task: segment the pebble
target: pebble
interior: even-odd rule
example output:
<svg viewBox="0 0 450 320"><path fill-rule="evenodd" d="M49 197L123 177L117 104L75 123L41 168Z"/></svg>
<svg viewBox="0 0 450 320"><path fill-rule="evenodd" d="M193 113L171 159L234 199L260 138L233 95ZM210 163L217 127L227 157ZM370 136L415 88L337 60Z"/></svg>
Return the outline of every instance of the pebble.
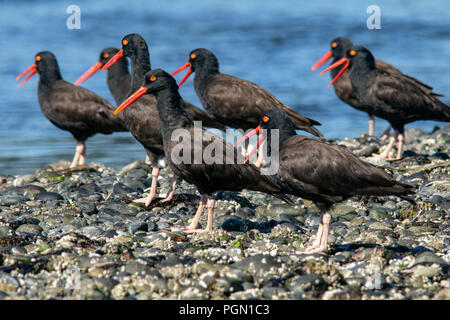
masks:
<svg viewBox="0 0 450 320"><path fill-rule="evenodd" d="M8 176L0 182L0 266L19 265L15 270L0 273L0 299L205 299L428 299L450 299L448 275L450 244L448 215L450 192L448 154L441 154L448 144L449 125L430 134L417 130L407 130L413 138L407 138L405 148L410 157L404 161L392 162L371 158L369 152L381 152L387 143L365 135L341 143L374 164L385 167L398 180L419 186L415 197L418 207L396 197L353 197L336 205L330 212L332 216L328 253L308 254L300 253L313 243L320 221L320 212L311 201L293 197L294 205L289 205L262 193L245 190L241 192L223 192L216 195L216 212L211 233L187 234L182 230L190 224L197 208L199 197L194 186L179 181L174 200L166 205L156 201L148 208L132 202L151 184L151 167L142 161L136 161L119 170L92 163L82 170L64 174L54 171L65 163L51 164L29 175L17 177ZM160 194L164 196L173 174L169 168L162 166L158 182ZM206 211L200 219L199 228L206 228Z"/></svg>

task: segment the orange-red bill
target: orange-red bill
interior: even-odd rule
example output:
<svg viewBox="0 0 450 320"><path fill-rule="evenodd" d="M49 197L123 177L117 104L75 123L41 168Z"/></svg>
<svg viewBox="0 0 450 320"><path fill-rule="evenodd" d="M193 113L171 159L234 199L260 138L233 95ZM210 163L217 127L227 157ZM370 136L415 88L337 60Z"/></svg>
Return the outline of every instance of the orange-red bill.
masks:
<svg viewBox="0 0 450 320"><path fill-rule="evenodd" d="M99 70L101 69L102 65L102 63L101 62L97 62L91 67L82 75L74 82L74 85L79 86L93 75Z"/></svg>
<svg viewBox="0 0 450 320"><path fill-rule="evenodd" d="M259 147L263 141L264 139L264 135L262 134L260 134L259 138L256 145L255 146L249 154L245 160L244 163L247 163L252 155L254 154Z"/></svg>
<svg viewBox="0 0 450 320"><path fill-rule="evenodd" d="M332 57L332 51L329 51L322 57L313 65L312 70L316 70L318 68Z"/></svg>
<svg viewBox="0 0 450 320"><path fill-rule="evenodd" d="M128 107L142 96L148 91L148 88L142 86L123 102L114 112L115 116L116 115L121 112Z"/></svg>
<svg viewBox="0 0 450 320"><path fill-rule="evenodd" d="M172 77L173 76L187 68L189 68L191 67L191 64L188 62L182 66L172 73ZM180 82L178 85L180 87L187 79L192 73L192 71L193 70L189 69L185 76L184 77Z"/></svg>
<svg viewBox="0 0 450 320"><path fill-rule="evenodd" d="M16 77L16 81L23 77L26 74L30 72L31 72L18 86L20 87L27 81L35 74L37 73L37 68L36 64L34 64L32 65L24 71L18 76Z"/></svg>
<svg viewBox="0 0 450 320"><path fill-rule="evenodd" d="M102 67L102 71L104 71L106 70L114 64L123 57L123 49L121 49Z"/></svg>
<svg viewBox="0 0 450 320"><path fill-rule="evenodd" d="M345 65L335 77L332 81L328 86L329 87L342 75L349 66L349 62L351 62L346 58L344 57L335 63L331 65L320 73L320 75L322 75L327 72L345 63Z"/></svg>
<svg viewBox="0 0 450 320"><path fill-rule="evenodd" d="M257 127L245 135L234 144L234 148L235 147L244 141L248 139L252 136L256 134L258 134L261 129L261 127L259 126Z"/></svg>

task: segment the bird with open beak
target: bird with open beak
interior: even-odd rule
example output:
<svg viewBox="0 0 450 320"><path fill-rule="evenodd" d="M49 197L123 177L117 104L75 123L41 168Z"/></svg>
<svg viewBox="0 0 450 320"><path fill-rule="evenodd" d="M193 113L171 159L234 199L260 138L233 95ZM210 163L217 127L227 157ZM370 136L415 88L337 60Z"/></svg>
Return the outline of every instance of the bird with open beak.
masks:
<svg viewBox="0 0 450 320"><path fill-rule="evenodd" d="M314 253L328 251L328 236L331 217L329 212L333 205L355 195L366 195L381 196L396 195L411 202L415 202L406 196L414 193L414 188L409 185L396 181L383 170L361 160L345 148L315 138L311 138L296 134L295 127L289 117L282 110L272 110L264 113L257 128L243 138L247 139L253 135L261 132L266 133L258 141L267 139L270 146L273 135L269 134L272 130L278 130L279 142L279 170L273 177L276 183L281 186L282 192L313 201L322 213L321 219L314 243L305 249L304 253Z"/></svg>
<svg viewBox="0 0 450 320"><path fill-rule="evenodd" d="M420 120L450 121L450 108L438 99L436 95L408 77L376 68L375 59L369 50L361 46L354 46L346 52L346 56L337 61L321 72L321 75L342 65L343 67L330 84L335 83L348 68L350 72L350 81L356 96L362 104L367 106L371 109L373 114L388 121L395 131L394 135L390 137L389 142L384 152L379 155L374 153L373 156L388 160L398 160L402 158L404 142L404 128L405 124ZM395 141L399 141L396 156L392 157L388 154L394 145Z"/></svg>
<svg viewBox="0 0 450 320"><path fill-rule="evenodd" d="M127 108L133 108L133 103L145 95L152 95L156 98L161 124L164 146L170 168L179 176L189 183L196 186L201 195L201 200L196 214L192 222L184 231L188 233L212 231L215 201L213 197L215 192L224 190L233 191L239 191L246 189L264 192L289 202L291 201L280 191L280 187L268 175L262 175L259 168L251 164L245 164L239 163L234 148L219 137L201 128L195 128L192 119L186 114L184 102L178 91L178 85L171 75L160 69L156 69L146 73L143 85L116 109L115 114L123 111ZM219 162L210 162L202 158L199 164L194 161L180 161L174 158L174 150L182 145L184 150L189 150L189 155L183 154L183 160L187 155L190 160L195 158L195 145L200 145L200 149L205 150L213 140L215 145L220 144L221 148L217 148L216 152L221 149L222 160L231 154L233 161ZM206 230L198 229L199 219L206 205L208 209L208 216ZM188 133L187 138L180 141L173 139L173 133L181 129ZM202 130L200 136L194 132L198 129Z"/></svg>

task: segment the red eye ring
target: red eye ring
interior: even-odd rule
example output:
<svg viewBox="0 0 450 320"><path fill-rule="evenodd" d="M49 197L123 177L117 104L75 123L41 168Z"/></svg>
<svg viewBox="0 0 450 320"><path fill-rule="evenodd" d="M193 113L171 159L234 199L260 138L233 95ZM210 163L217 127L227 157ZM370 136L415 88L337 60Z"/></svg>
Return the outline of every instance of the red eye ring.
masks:
<svg viewBox="0 0 450 320"><path fill-rule="evenodd" d="M195 59L197 57L195 53L191 53L190 56L191 59Z"/></svg>
<svg viewBox="0 0 450 320"><path fill-rule="evenodd" d="M335 48L339 45L335 42L332 42L331 47L333 48Z"/></svg>
<svg viewBox="0 0 450 320"><path fill-rule="evenodd" d="M152 75L153 76L150 76L149 80L153 82L154 81L156 80L156 76Z"/></svg>
<svg viewBox="0 0 450 320"><path fill-rule="evenodd" d="M124 39L122 42L123 45L127 45L128 44L128 40Z"/></svg>
<svg viewBox="0 0 450 320"><path fill-rule="evenodd" d="M262 122L263 121L265 123L266 123L270 120L268 116L263 116Z"/></svg>

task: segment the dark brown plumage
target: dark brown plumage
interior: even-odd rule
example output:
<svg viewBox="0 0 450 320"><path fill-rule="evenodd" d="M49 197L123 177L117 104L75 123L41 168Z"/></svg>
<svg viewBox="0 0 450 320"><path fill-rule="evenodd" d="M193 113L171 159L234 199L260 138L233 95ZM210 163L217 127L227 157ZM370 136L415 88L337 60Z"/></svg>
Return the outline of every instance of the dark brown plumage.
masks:
<svg viewBox="0 0 450 320"><path fill-rule="evenodd" d="M401 159L404 139L404 125L418 120L432 120L450 122L450 108L437 98L437 96L421 85L407 77L401 74L391 73L387 71L376 68L375 63L375 59L369 50L360 46L354 46L347 52L346 56L325 70L331 69L340 64L346 63L350 71L350 80L354 92L359 101L364 105L368 106L373 114L388 121L396 133L390 140L386 149L379 157L390 160L396 160ZM398 146L397 155L394 159L389 157L389 152L396 140L399 140Z"/></svg>
<svg viewBox="0 0 450 320"><path fill-rule="evenodd" d="M371 108L362 104L356 96L350 82L350 71L345 71L334 83L333 85L335 92L339 99L358 110L368 113L369 117L369 135L373 136L374 130L374 116ZM330 58L333 58L332 64L345 57L347 51L353 46L352 42L348 39L344 37L339 37L331 40L331 50L323 57L327 56L327 59L322 58L313 66L313 70L318 68ZM406 79L408 79L418 85L425 91L433 95L442 96L433 92L433 88L414 78L403 73L392 65L380 60L375 60L375 65L377 69L386 71L395 74L400 75ZM330 73L331 78L334 79L344 66L340 66L331 70ZM386 131L388 134L389 130Z"/></svg>
<svg viewBox="0 0 450 320"><path fill-rule="evenodd" d="M84 88L76 86L62 79L59 67L55 56L49 51L38 52L36 59L35 68L40 76L38 88L38 98L42 112L54 125L63 130L69 131L73 135L77 142L77 150L71 165L73 167L79 164L84 164L85 160L85 140L96 133L110 134L119 131L128 131L122 117L117 117L113 115L114 107L105 100L94 93Z"/></svg>
<svg viewBox="0 0 450 320"><path fill-rule="evenodd" d="M152 183L150 193L148 197L136 201L144 201L147 207L156 198L157 178L159 174L159 168L157 162L159 156L164 156L163 140L161 133L161 127L160 118L158 113L156 100L154 96L148 95L136 101L134 106L124 111L123 114L127 127L132 134L144 147L146 151L148 160L152 167ZM137 90L143 83L145 73L151 70L151 66L149 52L147 44L143 37L136 33L126 35L122 40L122 49L105 64L103 69L108 69L123 57L129 57L131 62L131 73L130 94ZM215 120L202 110L185 101L186 111L193 120L198 121L203 121L201 125L225 130L224 126ZM177 177L175 177L170 190L164 202L171 200L173 196Z"/></svg>
<svg viewBox="0 0 450 320"><path fill-rule="evenodd" d="M194 85L196 93L205 109L218 120L224 124L231 127L246 130L256 127L259 121L260 116L265 112L272 109L280 109L287 113L291 118L297 129L303 130L317 136L322 136L319 130L312 126L321 124L317 121L307 118L298 113L280 101L270 93L254 83L227 74L219 73L219 61L212 52L206 49L195 49L190 54L189 62L185 65L190 67L189 74L195 71Z"/></svg>
<svg viewBox="0 0 450 320"><path fill-rule="evenodd" d="M282 192L313 201L323 214L321 226L323 233L318 232L315 245L309 248L308 252L326 251L328 227L331 217L328 212L334 204L356 195L381 196L396 195L411 202L415 202L406 196L414 193L414 187L397 181L390 176L383 170L361 160L344 147L332 144L313 138L297 135L293 123L285 113L279 110L272 110L263 115L259 127L266 130L267 145L272 145L270 130L279 129L279 171L274 175L274 179L282 188Z"/></svg>
<svg viewBox="0 0 450 320"><path fill-rule="evenodd" d="M238 164L238 158L233 147L214 134L201 129L202 140L198 139L199 133L194 133L194 125L184 108L184 103L178 91L178 87L174 79L167 73L160 69L156 69L148 72L145 76L145 83L141 88L119 107L118 111L127 108L133 108L135 101L147 93L155 96L157 100L157 105L161 122L165 153L168 155L168 163L175 174L197 187L202 196L201 202L194 220L186 232L198 232L198 221L207 202L208 209L208 223L207 230L211 232L214 205L213 194L219 190L239 191L243 189L249 189L268 193L284 200L289 201L280 190L279 186L268 176L261 175L260 169L250 164ZM206 150L213 140L215 148L212 154L215 160L210 162L203 157L196 163L196 158L200 149L204 156ZM173 134L176 129L184 129L186 138L181 141L172 141ZM231 161L226 160L226 154L232 154ZM175 158L178 154L181 158Z"/></svg>

